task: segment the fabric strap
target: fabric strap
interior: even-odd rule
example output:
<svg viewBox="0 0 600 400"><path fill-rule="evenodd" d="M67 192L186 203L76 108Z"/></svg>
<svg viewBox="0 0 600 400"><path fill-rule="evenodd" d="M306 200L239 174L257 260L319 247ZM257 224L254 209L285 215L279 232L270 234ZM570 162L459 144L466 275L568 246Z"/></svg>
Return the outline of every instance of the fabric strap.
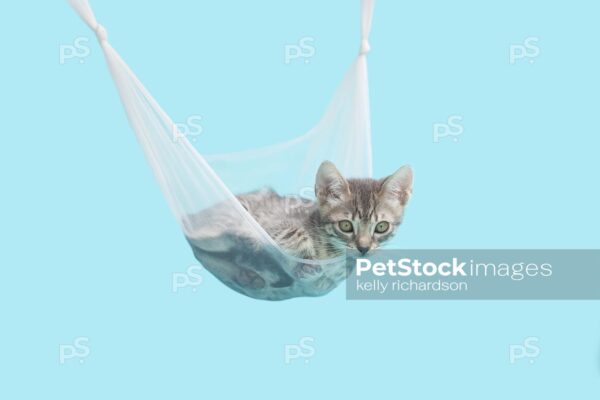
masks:
<svg viewBox="0 0 600 400"><path fill-rule="evenodd" d="M75 11L76 11L81 18L95 33L100 44L108 41L108 36L105 28L97 22L97 21L88 0L67 0ZM370 50L369 37L371 29L374 6L375 0L361 0L361 41L359 55L366 55Z"/></svg>
<svg viewBox="0 0 600 400"><path fill-rule="evenodd" d="M360 46L359 55L365 55L370 51L369 36L371 30L372 20L373 13L375 0L362 0L361 9L361 44Z"/></svg>
<svg viewBox="0 0 600 400"><path fill-rule="evenodd" d="M98 23L92 10L88 0L68 0L68 1L72 7L86 24L94 31L101 45L108 40L108 36L106 31L104 27Z"/></svg>

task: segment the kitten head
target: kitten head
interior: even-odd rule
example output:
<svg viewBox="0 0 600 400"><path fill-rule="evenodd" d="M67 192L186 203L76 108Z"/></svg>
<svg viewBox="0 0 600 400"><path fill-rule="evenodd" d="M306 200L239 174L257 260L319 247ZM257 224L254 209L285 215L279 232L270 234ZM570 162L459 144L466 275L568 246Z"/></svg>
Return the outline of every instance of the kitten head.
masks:
<svg viewBox="0 0 600 400"><path fill-rule="evenodd" d="M413 173L410 166L403 166L393 174L380 180L370 179L345 179L331 162L324 161L317 172L315 189L321 220L325 231L334 245L357 250L363 255L391 238L402 221L404 210L412 192Z"/></svg>

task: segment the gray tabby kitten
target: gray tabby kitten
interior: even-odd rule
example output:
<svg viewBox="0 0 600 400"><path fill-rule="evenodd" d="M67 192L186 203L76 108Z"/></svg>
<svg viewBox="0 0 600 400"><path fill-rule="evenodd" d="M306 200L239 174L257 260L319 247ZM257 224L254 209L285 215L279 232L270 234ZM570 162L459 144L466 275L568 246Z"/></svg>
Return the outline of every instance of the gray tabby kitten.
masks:
<svg viewBox="0 0 600 400"><path fill-rule="evenodd" d="M349 254L353 256L363 255L379 246L391 238L402 221L405 207L412 193L413 174L410 166L404 166L388 177L379 180L371 179L345 179L331 162L324 161L318 169L315 186L316 202L280 195L268 188L238 196L238 200L259 225L268 233L277 246L293 257L311 260L327 260ZM346 277L346 263L282 261L273 255L277 253L258 241L254 231L228 211L226 205L222 204L212 209L204 211L192 218L202 218L203 231L193 238L188 238L196 256L208 270L233 289L255 298L280 299L306 295L311 296L327 293Z"/></svg>

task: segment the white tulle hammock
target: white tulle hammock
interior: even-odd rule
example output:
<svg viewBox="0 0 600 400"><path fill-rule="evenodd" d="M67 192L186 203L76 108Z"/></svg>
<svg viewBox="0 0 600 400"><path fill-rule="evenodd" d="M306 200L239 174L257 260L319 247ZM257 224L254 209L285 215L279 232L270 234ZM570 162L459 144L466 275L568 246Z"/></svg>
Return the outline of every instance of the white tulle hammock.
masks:
<svg viewBox="0 0 600 400"><path fill-rule="evenodd" d="M328 292L339 284L346 276L346 256L325 260L308 260L292 256L282 249L240 203L235 196L265 186L272 186L279 193L298 193L300 189L314 187L316 170L325 159L333 162L345 177L371 177L372 163L367 64L366 56L370 49L368 41L374 4L374 0L361 0L361 41L358 54L345 75L320 121L308 132L292 140L263 148L226 154L202 155L183 134L174 142L172 134L179 129L143 85L109 42L107 32L97 21L87 0L69 0L70 4L96 35L117 88L129 121L158 182L196 257L202 265L224 283L241 293L255 298L275 300L301 296L317 296ZM213 252L204 252L204 241L208 241L206 232L220 223L216 215L221 210L228 215L229 226L234 215L236 232L244 232L244 241L234 242L235 246L217 241L213 235L211 244ZM293 272L302 269L320 269L320 274L300 278ZM264 279L260 279L251 271L258 271Z"/></svg>

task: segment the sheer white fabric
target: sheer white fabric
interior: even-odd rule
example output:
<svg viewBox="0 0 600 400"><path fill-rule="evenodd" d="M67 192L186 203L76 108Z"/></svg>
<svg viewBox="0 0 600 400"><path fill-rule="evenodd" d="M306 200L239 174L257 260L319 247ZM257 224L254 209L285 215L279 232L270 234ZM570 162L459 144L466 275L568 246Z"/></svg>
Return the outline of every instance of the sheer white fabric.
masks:
<svg viewBox="0 0 600 400"><path fill-rule="evenodd" d="M183 134L177 141L172 140L177 127L110 44L107 32L97 21L87 0L69 0L70 4L97 36L131 125L166 198L190 243L203 240L203 232L208 219L197 217L204 211L227 204L227 212L235 215L239 229L243 230L264 246L263 250L287 272L296 263L327 265L343 263L345 260L300 260L290 256L280 249L269 235L252 217L236 199L235 194L244 193L278 181L278 193L298 193L298 189L313 187L317 168L323 160L331 160L343 175L351 177L371 177L372 168L371 141L366 54L369 50L369 38L374 0L362 0L361 41L358 55L351 65L318 124L307 133L290 141L264 148L208 156L200 154ZM256 293L235 289L254 297L267 298L284 298L302 295L320 295L332 288L321 289L300 282L283 291ZM205 267L210 268L211 261L196 254Z"/></svg>

